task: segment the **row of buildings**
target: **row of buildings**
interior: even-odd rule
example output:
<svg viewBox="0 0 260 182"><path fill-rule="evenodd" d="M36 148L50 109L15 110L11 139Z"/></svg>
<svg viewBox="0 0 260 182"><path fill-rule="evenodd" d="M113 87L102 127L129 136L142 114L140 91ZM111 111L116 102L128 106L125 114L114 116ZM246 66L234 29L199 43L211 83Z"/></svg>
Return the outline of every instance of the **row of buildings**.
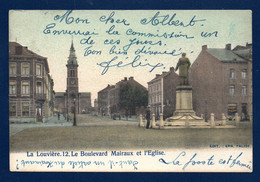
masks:
<svg viewBox="0 0 260 182"><path fill-rule="evenodd" d="M50 75L48 62L46 57L43 57L31 51L26 47L23 46L16 42L9 42L9 110L10 122L34 122L39 121L43 122L53 115L54 109L54 95L55 93L53 89L54 84L53 80Z"/></svg>
<svg viewBox="0 0 260 182"><path fill-rule="evenodd" d="M210 113L215 113L216 118L220 118L222 113L229 117L233 117L235 113L239 113L242 119L250 119L252 116L252 44L246 44L246 46L237 46L233 49L231 49L231 44L227 44L225 48L208 48L207 45L202 46L202 49L196 60L193 63L189 71L189 78L193 91L193 107L198 116L202 114L209 118ZM179 76L174 72L174 68L170 68L169 72L163 72L162 74L158 74L155 78L148 82L149 104L153 113L158 117L159 113L163 113L164 117L166 118L172 115L175 110L176 87L179 83Z"/></svg>
<svg viewBox="0 0 260 182"><path fill-rule="evenodd" d="M78 71L79 66L77 60L74 47L72 42L67 63L67 89L63 92L59 92L55 93L53 89L54 83L50 75L48 62L46 57L42 57L16 42L9 42L9 110L10 122L27 122L46 121L52 116L55 110L59 112L67 115L72 112L81 113L88 113L92 110L91 103L91 92L79 92ZM198 115L202 114L209 118L210 113L214 113L218 119L222 113L231 117L237 112L243 119L249 119L252 115L252 44L246 44L246 46L237 46L231 50L231 45L227 44L225 48L208 48L206 45L202 46L202 50L192 65L189 72L189 79L193 89L193 108ZM133 77L125 78L114 85L109 85L98 92L98 98L94 101L94 106L99 113L109 115L112 113L125 113L120 104L122 97L120 97L121 89L128 84L144 92L148 92L148 103L151 107L151 111L158 117L161 112L165 118L172 116L175 110L176 98L176 88L179 83L179 78L172 66L169 71L161 74L157 74L155 78L148 82L148 90L134 79ZM147 104L143 104L141 107L136 108L136 114L142 113Z"/></svg>
<svg viewBox="0 0 260 182"><path fill-rule="evenodd" d="M47 58L39 55L33 52L26 47L16 42L9 42L9 118L10 122L44 122L50 119L54 112L58 112L67 115L74 112L79 113L88 113L91 109L91 92L79 92L78 73L78 64L73 43L71 45L70 52L66 66L67 68L67 88L65 92L57 92L56 94L53 88L54 84L52 77L51 79Z"/></svg>

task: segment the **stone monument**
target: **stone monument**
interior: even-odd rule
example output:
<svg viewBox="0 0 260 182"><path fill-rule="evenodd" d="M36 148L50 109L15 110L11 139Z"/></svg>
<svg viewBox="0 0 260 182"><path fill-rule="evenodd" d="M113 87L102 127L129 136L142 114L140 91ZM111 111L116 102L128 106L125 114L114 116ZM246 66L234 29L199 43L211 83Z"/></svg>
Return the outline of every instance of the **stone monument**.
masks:
<svg viewBox="0 0 260 182"><path fill-rule="evenodd" d="M206 122L205 122L203 118L196 116L196 114L193 109L192 94L192 86L189 85L189 81L188 77L189 69L191 64L185 53L183 53L177 64L175 71L179 70L179 74L180 82L176 89L176 109L172 117L166 119L165 125L181 125L185 126L198 125L210 125Z"/></svg>
<svg viewBox="0 0 260 182"><path fill-rule="evenodd" d="M188 58L186 58L186 53L182 53L182 58L180 58L175 69L176 72L179 68L179 74L180 82L176 89L176 110L174 115L178 115L177 116L185 114L187 115L188 114L195 115L195 112L193 111L192 96L192 88L189 84L188 76L189 70L191 64Z"/></svg>

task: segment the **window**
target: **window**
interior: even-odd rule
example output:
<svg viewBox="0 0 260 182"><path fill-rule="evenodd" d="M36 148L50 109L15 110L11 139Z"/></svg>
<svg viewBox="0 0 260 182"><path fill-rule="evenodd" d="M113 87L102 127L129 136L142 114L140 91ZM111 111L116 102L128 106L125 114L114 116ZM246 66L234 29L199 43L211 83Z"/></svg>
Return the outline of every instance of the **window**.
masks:
<svg viewBox="0 0 260 182"><path fill-rule="evenodd" d="M36 93L41 94L42 92L42 82L37 82L36 87Z"/></svg>
<svg viewBox="0 0 260 182"><path fill-rule="evenodd" d="M227 110L228 116L234 116L235 114L236 112L237 114L237 104L228 104L228 112Z"/></svg>
<svg viewBox="0 0 260 182"><path fill-rule="evenodd" d="M9 66L9 74L12 75L16 75L16 63L10 63Z"/></svg>
<svg viewBox="0 0 260 182"><path fill-rule="evenodd" d="M9 94L11 95L15 95L16 93L16 82L14 81L10 81L9 84Z"/></svg>
<svg viewBox="0 0 260 182"><path fill-rule="evenodd" d="M234 69L230 69L230 79L235 79L235 70Z"/></svg>
<svg viewBox="0 0 260 182"><path fill-rule="evenodd" d="M242 79L246 79L247 77L247 70L245 68L243 71L242 69L241 75Z"/></svg>
<svg viewBox="0 0 260 182"><path fill-rule="evenodd" d="M27 102L23 102L22 105L22 116L29 116L29 103Z"/></svg>
<svg viewBox="0 0 260 182"><path fill-rule="evenodd" d="M16 103L10 103L9 106L9 116L16 116Z"/></svg>
<svg viewBox="0 0 260 182"><path fill-rule="evenodd" d="M247 86L243 85L245 86L242 86L242 96L246 96L247 94Z"/></svg>
<svg viewBox="0 0 260 182"><path fill-rule="evenodd" d="M38 76L42 76L42 65L38 64L36 66L36 75Z"/></svg>
<svg viewBox="0 0 260 182"><path fill-rule="evenodd" d="M235 96L235 86L233 85L231 85L229 89L230 91L230 96Z"/></svg>
<svg viewBox="0 0 260 182"><path fill-rule="evenodd" d="M27 63L22 63L22 75L25 76L29 76L29 64Z"/></svg>
<svg viewBox="0 0 260 182"><path fill-rule="evenodd" d="M71 77L75 77L76 76L75 72L76 74L76 71L72 69L71 71L70 69L70 75Z"/></svg>
<svg viewBox="0 0 260 182"><path fill-rule="evenodd" d="M22 95L29 95L30 91L29 93L29 82L22 82Z"/></svg>

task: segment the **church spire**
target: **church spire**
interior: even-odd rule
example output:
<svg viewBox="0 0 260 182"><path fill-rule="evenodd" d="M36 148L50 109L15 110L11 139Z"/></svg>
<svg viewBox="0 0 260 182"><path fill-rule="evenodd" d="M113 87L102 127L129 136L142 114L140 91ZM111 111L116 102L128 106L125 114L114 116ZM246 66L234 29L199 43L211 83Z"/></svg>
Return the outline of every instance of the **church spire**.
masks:
<svg viewBox="0 0 260 182"><path fill-rule="evenodd" d="M73 50L75 51L73 43L73 36L72 34L71 46L70 51Z"/></svg>
<svg viewBox="0 0 260 182"><path fill-rule="evenodd" d="M68 59L68 65L78 65L77 61L77 57L76 56L74 47L73 42L73 37L72 40L71 45L70 52Z"/></svg>

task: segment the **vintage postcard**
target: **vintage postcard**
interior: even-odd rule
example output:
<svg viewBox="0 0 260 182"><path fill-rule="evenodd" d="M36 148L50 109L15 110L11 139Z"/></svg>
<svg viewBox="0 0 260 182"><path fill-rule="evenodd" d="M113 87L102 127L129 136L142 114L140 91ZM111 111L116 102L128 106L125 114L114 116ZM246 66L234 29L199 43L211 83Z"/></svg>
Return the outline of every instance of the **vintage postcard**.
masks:
<svg viewBox="0 0 260 182"><path fill-rule="evenodd" d="M249 173L253 171L252 125L253 121L252 102L252 12L247 10L45 10L9 10L9 104L10 146L10 171L31 171L98 172L244 172Z"/></svg>

